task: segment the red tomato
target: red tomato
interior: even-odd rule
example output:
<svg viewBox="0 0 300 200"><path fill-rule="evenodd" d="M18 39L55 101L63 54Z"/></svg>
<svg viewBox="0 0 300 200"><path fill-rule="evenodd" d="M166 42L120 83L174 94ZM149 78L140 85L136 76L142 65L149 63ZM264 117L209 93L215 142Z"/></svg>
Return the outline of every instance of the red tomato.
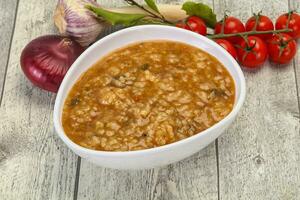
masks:
<svg viewBox="0 0 300 200"><path fill-rule="evenodd" d="M266 60L268 55L267 48L266 44L259 38L255 36L250 36L246 39L242 39L244 40L239 44L239 46L237 49L238 59L240 63L246 67L254 69L258 67L263 64Z"/></svg>
<svg viewBox="0 0 300 200"><path fill-rule="evenodd" d="M274 30L274 26L270 18L266 16L262 15L258 15L250 17L246 23L245 28L246 26L246 31L251 31L255 30L259 31L267 31ZM271 38L273 34L260 34L258 35L254 35L256 36L262 39L262 40L266 40ZM256 29L255 29L256 17L258 17L258 23Z"/></svg>
<svg viewBox="0 0 300 200"><path fill-rule="evenodd" d="M300 15L296 13L292 13L290 17L290 21L289 22L288 21L288 13L282 15L277 18L275 26L277 30L286 28L287 22L288 22L288 27L294 31L291 32L286 33L295 39L296 39L300 38Z"/></svg>
<svg viewBox="0 0 300 200"><path fill-rule="evenodd" d="M297 50L297 45L294 39L290 36L286 34L282 33L280 34L275 35L268 41L267 46L270 60L276 63L283 64L287 63L291 61L295 55Z"/></svg>
<svg viewBox="0 0 300 200"><path fill-rule="evenodd" d="M207 28L205 22L200 18L196 16L192 16L188 18L186 23L190 28L192 31L198 33L202 35L206 35L207 33Z"/></svg>
<svg viewBox="0 0 300 200"><path fill-rule="evenodd" d="M183 23L178 23L177 22L176 27L188 30L191 30L189 26L187 24Z"/></svg>
<svg viewBox="0 0 300 200"><path fill-rule="evenodd" d="M245 32L245 28L242 22L238 19L230 16L225 18L224 31L225 34L236 33L238 33ZM232 37L230 37L226 39L235 44L243 40L241 39L243 38L236 36ZM217 23L215 27L215 34L217 34L221 33L222 29L222 21L221 21Z"/></svg>
<svg viewBox="0 0 300 200"><path fill-rule="evenodd" d="M224 39L217 39L214 41L224 48L227 52L231 54L233 58L237 60L237 54L236 50L232 44L233 43L231 43L228 41Z"/></svg>

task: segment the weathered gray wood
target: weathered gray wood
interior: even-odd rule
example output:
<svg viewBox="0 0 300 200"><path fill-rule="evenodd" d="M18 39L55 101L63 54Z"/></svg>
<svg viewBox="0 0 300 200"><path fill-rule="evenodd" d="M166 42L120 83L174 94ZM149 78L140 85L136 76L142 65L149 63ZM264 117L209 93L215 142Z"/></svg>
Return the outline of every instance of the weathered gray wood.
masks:
<svg viewBox="0 0 300 200"><path fill-rule="evenodd" d="M214 144L211 145L199 153L192 157L175 164L163 168L151 170L131 171L121 171L108 169L97 167L83 160L82 161L80 175L78 199L96 199L135 200L145 199L166 200L178 200L203 199L217 200L217 170Z"/></svg>
<svg viewBox="0 0 300 200"><path fill-rule="evenodd" d="M20 53L24 46L32 39L40 35L53 33L54 29L52 17L54 8L56 3L51 0L28 0L24 1L20 1L18 10L14 35L11 49L6 81L3 96L2 105L0 111L0 199L10 200L21 199L73 199L76 165L76 156L68 150L54 132L52 122L52 112L55 95L52 95L35 87L24 77L19 64Z"/></svg>
<svg viewBox="0 0 300 200"><path fill-rule="evenodd" d="M300 108L300 49L300 44L298 41L298 50L295 58L293 62L293 66L295 71L296 77L297 86L298 96L298 100L299 110ZM300 0L295 1L293 0L289 0L289 4L290 10L297 10L298 14L300 11ZM300 121L300 117L298 114L297 116L299 119Z"/></svg>
<svg viewBox="0 0 300 200"><path fill-rule="evenodd" d="M0 199L73 199L75 185L76 163L76 156L67 149L57 137L52 127L52 112L55 96L41 91L30 84L23 75L19 66L19 60L20 52L27 42L39 35L54 32L52 17L55 1L28 0L20 2L16 26L10 56L0 116ZM258 73L246 73L248 93L244 108L238 119L227 133L222 136L218 143L220 172L220 199L298 199L300 195L300 163L299 110L297 102L296 85L294 69L300 84L300 51L293 64L279 69L266 64ZM139 171L120 171L101 168L82 160L79 184L78 199L157 199L161 200L170 199L218 199L218 187L216 153L215 145L211 145L192 157L178 163L159 169ZM279 14L288 10L288 2L276 0L256 1L240 0L236 1L224 0L214 0L215 9L220 18L225 9L245 20L250 16L252 12L262 10L275 19ZM15 1L1 0L0 7L0 22L1 26L0 41L2 51L0 51L0 89L3 73L3 68L7 58L7 49L9 45L9 33L12 29ZM110 6L124 5L123 0L103 0L98 2L103 5ZM300 5L299 1L290 0L290 8L299 9ZM159 2L180 2L180 0L162 0Z"/></svg>
<svg viewBox="0 0 300 200"><path fill-rule="evenodd" d="M300 10L300 1L298 0L289 0L289 9L292 10L296 10L299 14Z"/></svg>
<svg viewBox="0 0 300 200"><path fill-rule="evenodd" d="M192 157L180 162L163 168L150 170L136 171L119 171L97 167L90 163L82 159L81 166L79 184L78 199L95 199L104 200L108 199L123 200L142 200L146 199L153 200L181 200L204 199L218 199L217 176L217 170L215 144L212 144L205 149ZM108 6L125 5L120 3L123 1L98 1L101 5ZM158 1L163 3L170 2L175 3L180 1ZM211 5L212 5L212 1L205 1Z"/></svg>
<svg viewBox="0 0 300 200"><path fill-rule="evenodd" d="M0 44L1 48L0 55L0 105L1 103L2 91L3 87L6 68L9 54L9 50L12 37L13 33L14 22L16 10L17 8L17 0L2 0L0 6L0 25L1 29L0 36Z"/></svg>
<svg viewBox="0 0 300 200"><path fill-rule="evenodd" d="M218 143L219 157L219 163L220 199L229 200L254 199L260 200L269 199L299 199L300 195L300 155L299 118L299 110L297 102L297 98L295 82L295 76L292 64L285 67L271 66L267 62L261 70L255 73L245 72L247 83L247 98L243 109L234 125L220 138ZM232 15L239 17L245 21L252 13L261 10L266 14L275 20L278 15L288 10L288 1L276 1L272 0L258 1L248 1L240 0L236 1L224 0L217 0L215 3L215 9L220 16L225 10L229 10Z"/></svg>

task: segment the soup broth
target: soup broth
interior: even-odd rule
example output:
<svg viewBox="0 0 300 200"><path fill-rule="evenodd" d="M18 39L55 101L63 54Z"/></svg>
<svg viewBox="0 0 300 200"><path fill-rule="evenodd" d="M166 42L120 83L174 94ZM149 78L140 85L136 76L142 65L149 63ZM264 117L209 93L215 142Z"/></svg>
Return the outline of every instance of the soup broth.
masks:
<svg viewBox="0 0 300 200"><path fill-rule="evenodd" d="M64 131L72 141L86 148L105 151L128 151L146 149L164 145L178 141L196 134L214 125L230 113L233 107L235 98L235 86L232 78L226 69L216 58L197 48L186 44L170 41L147 41L129 45L111 53L100 60L83 74L75 84L68 95L64 105L62 120Z"/></svg>

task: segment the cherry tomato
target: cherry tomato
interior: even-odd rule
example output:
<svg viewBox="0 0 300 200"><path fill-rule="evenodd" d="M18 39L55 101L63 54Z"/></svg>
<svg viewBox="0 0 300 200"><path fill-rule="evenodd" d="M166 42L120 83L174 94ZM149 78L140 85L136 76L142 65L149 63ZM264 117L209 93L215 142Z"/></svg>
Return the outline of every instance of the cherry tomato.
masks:
<svg viewBox="0 0 300 200"><path fill-rule="evenodd" d="M290 17L290 21L289 22L288 21L289 16L289 15L290 14L286 13L277 18L275 26L277 30L286 28L287 22L288 22L288 29L289 28L293 30L294 31L286 33L289 35L295 39L296 39L300 38L300 15L296 13L291 13Z"/></svg>
<svg viewBox="0 0 300 200"><path fill-rule="evenodd" d="M259 38L255 36L250 36L246 39L243 39L243 41L239 43L239 45L237 49L238 59L240 63L244 66L249 68L254 69L262 65L266 60L268 55L267 48L266 44Z"/></svg>
<svg viewBox="0 0 300 200"><path fill-rule="evenodd" d="M227 52L231 54L233 58L237 60L237 54L236 50L232 44L233 43L231 43L228 41L224 39L217 39L214 41L224 48Z"/></svg>
<svg viewBox="0 0 300 200"><path fill-rule="evenodd" d="M297 45L294 39L290 36L284 33L280 33L282 34L277 34L275 35L268 41L267 46L270 58L271 61L275 63L283 64L287 63L291 61L295 55L297 50Z"/></svg>
<svg viewBox="0 0 300 200"><path fill-rule="evenodd" d="M250 17L246 23L245 28L246 26L246 31L254 31L252 30L263 31L267 31L274 30L274 26L273 23L269 17L262 15L259 14L255 16ZM257 35L254 36L256 36L262 39L262 40L266 40L271 38L273 34L261 34ZM256 28L256 30L255 28L256 18L258 18L258 22Z"/></svg>
<svg viewBox="0 0 300 200"><path fill-rule="evenodd" d="M189 26L187 24L183 23L178 23L177 22L176 27L188 30L191 30Z"/></svg>
<svg viewBox="0 0 300 200"><path fill-rule="evenodd" d="M230 17L224 17L226 18L222 20L224 21L225 19L224 26L224 33L227 34L234 33L238 33L245 32L245 28L242 22L238 19L234 17L228 16ZM230 37L226 39L235 44L238 43L243 40L241 37L235 36L234 37ZM217 34L221 33L222 29L222 21L221 21L217 23L215 27L215 34Z"/></svg>
<svg viewBox="0 0 300 200"><path fill-rule="evenodd" d="M207 33L207 28L205 22L200 18L196 16L192 16L188 18L186 23L190 28L192 31L198 33L202 35L206 35Z"/></svg>

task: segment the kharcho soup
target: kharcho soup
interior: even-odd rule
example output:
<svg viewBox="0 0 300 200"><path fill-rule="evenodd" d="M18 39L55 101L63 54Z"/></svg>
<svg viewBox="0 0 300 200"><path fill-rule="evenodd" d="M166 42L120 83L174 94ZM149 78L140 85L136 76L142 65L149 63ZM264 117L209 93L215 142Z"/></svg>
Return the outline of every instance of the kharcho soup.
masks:
<svg viewBox="0 0 300 200"><path fill-rule="evenodd" d="M127 151L147 149L172 143L199 133L217 123L229 114L233 108L235 97L235 87L233 79L226 69L216 58L197 48L186 44L172 41L146 41L129 45L113 52L100 60L80 77L71 90L65 102L62 117L62 124L65 132L72 141L86 148L105 151Z"/></svg>

